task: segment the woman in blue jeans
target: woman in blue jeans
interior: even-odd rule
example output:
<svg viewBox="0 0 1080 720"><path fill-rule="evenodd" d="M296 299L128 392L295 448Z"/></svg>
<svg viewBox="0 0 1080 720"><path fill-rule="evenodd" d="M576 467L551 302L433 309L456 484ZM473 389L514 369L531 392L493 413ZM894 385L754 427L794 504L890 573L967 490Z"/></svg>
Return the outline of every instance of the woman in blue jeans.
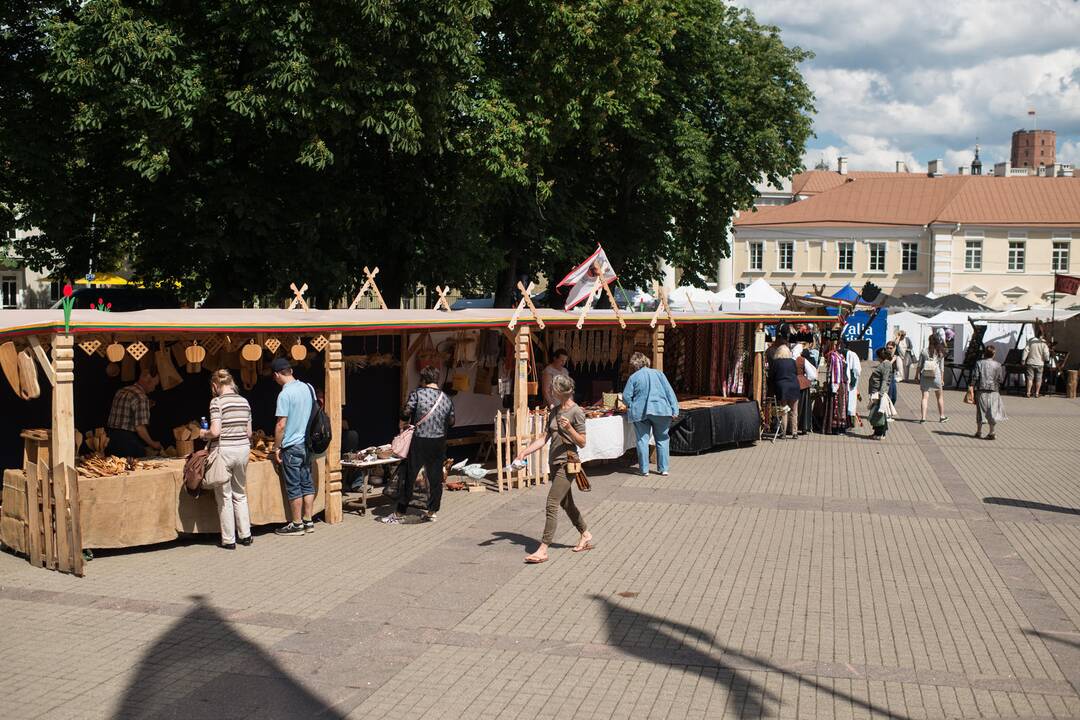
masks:
<svg viewBox="0 0 1080 720"><path fill-rule="evenodd" d="M678 399L664 373L650 368L650 361L643 353L635 352L629 361L633 370L623 391L623 398L628 408L627 415L634 426L641 474L646 476L649 471L649 444L650 434L655 438L658 472L663 476L669 475L669 431L672 420L679 415Z"/></svg>

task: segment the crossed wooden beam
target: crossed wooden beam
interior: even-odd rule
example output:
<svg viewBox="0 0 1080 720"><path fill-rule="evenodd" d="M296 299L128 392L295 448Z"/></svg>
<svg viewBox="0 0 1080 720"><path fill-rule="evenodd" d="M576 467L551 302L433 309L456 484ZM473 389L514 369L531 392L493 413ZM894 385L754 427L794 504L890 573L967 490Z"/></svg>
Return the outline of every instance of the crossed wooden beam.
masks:
<svg viewBox="0 0 1080 720"><path fill-rule="evenodd" d="M292 310L296 309L298 306L302 307L304 311L308 311L310 309L306 301L303 296L308 289L308 285L305 283L298 289L295 283L290 283L290 288L293 292L294 296L287 309Z"/></svg>
<svg viewBox="0 0 1080 720"><path fill-rule="evenodd" d="M665 314L673 328L676 327L676 323L675 318L669 306L666 290L655 281L653 282L654 292L658 300L657 306L654 312L650 323L650 327L655 328L660 317L661 311Z"/></svg>
<svg viewBox="0 0 1080 720"><path fill-rule="evenodd" d="M388 309L375 281L375 276L380 272L377 266L371 271L366 265L363 269L366 279L348 309L352 310L357 309L365 293L371 292L372 296L378 303L382 310Z"/></svg>
<svg viewBox="0 0 1080 720"><path fill-rule="evenodd" d="M522 297L508 325L509 330L513 330L518 322L518 318L526 306L529 308L540 329L544 329L545 325L537 310L531 298L532 291L534 287L534 283L530 282L527 288L519 281L517 285Z"/></svg>

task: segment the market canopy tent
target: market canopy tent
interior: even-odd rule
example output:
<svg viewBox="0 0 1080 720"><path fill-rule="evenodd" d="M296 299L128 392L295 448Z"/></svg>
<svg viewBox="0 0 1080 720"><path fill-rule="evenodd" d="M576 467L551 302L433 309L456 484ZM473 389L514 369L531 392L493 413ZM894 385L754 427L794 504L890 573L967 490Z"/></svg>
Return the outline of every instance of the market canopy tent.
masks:
<svg viewBox="0 0 1080 720"><path fill-rule="evenodd" d="M730 287L715 293L720 306L724 311L751 312L776 312L780 310L784 302L784 296L773 288L765 279L759 278L745 288L744 293L745 297L740 300L736 295L737 291L735 287Z"/></svg>
<svg viewBox="0 0 1080 720"><path fill-rule="evenodd" d="M872 359L875 352L886 344L888 340L888 311L884 308L876 309L865 309L868 305L862 299L859 293L850 284L846 285L834 294L833 298L854 304L856 310L847 316L842 332L843 339L850 342L861 339L868 342L871 357L863 359ZM831 308L829 314L834 314L840 311L836 308Z"/></svg>

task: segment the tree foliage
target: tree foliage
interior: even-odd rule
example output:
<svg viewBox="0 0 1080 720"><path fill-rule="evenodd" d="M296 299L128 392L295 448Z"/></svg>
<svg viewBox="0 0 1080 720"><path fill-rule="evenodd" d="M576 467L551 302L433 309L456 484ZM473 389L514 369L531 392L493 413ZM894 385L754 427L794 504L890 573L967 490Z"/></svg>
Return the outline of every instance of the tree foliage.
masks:
<svg viewBox="0 0 1080 720"><path fill-rule="evenodd" d="M391 297L415 282L508 292L519 274L559 274L600 242L630 282L650 277L663 257L694 275L708 275L724 249L725 228L734 210L750 204L759 177L779 178L796 170L810 129L811 96L796 68L806 53L783 45L776 31L718 0L582 0L573 4L543 0L325 0L273 4L254 0L91 0L66 3L19 0L6 9L0 28L6 60L0 97L0 148L5 154L0 202L13 211L12 222L46 233L20 249L34 263L78 275L92 257L99 265L128 257L138 275L150 282L180 282L187 292L226 304L280 291L291 280L306 281L327 297L354 289L363 264L381 266L380 280Z"/></svg>

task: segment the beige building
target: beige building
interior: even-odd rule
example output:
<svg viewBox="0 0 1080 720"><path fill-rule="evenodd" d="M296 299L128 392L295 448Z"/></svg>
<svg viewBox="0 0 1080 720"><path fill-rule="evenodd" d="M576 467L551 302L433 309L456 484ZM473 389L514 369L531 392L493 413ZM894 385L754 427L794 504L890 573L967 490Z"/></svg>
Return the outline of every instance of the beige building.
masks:
<svg viewBox="0 0 1080 720"><path fill-rule="evenodd" d="M1052 297L1054 272L1080 274L1080 264L1073 260L1073 241L1080 241L1080 178L880 173L848 173L812 170L793 179L793 197L801 198L788 205L756 209L741 215L734 223L732 253L734 282L749 282L762 277L775 286L796 283L800 292L823 284L828 294L849 283L857 289L870 280L891 295L932 292L940 294L958 293L995 308L1048 303Z"/></svg>
<svg viewBox="0 0 1080 720"><path fill-rule="evenodd" d="M45 272L37 272L27 267L21 258L17 256L10 246L10 235L8 242L0 238L0 309L24 309L47 308L60 297L60 284L51 280ZM17 237L21 238L35 234L17 230Z"/></svg>

